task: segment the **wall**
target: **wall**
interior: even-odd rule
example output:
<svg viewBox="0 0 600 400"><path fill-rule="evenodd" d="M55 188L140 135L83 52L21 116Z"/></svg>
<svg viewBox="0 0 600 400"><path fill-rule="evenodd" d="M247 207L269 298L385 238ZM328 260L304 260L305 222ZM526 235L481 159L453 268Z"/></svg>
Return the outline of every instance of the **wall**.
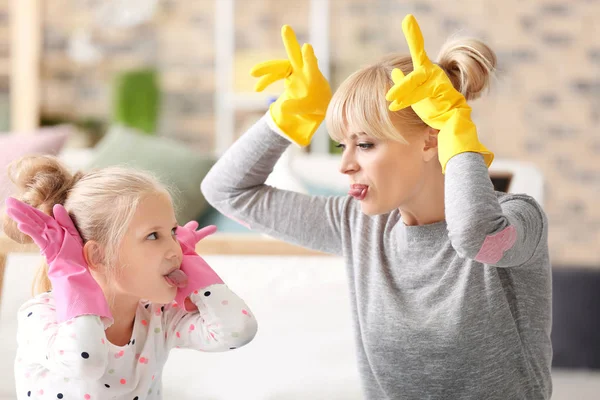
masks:
<svg viewBox="0 0 600 400"><path fill-rule="evenodd" d="M591 0L567 2L544 0L529 1L457 0L451 2L378 0L331 0L331 40L332 84L334 88L354 70L390 51L407 52L400 21L409 12L415 14L422 28L428 53L433 59L445 38L459 30L481 37L496 50L499 58L499 75L496 83L488 96L472 104L482 140L500 158L524 159L536 163L547 179L546 208L550 221L550 244L554 264L600 265L600 209L597 205L600 194L600 136L595 129L600 117L600 43L597 20L600 16L600 2ZM94 1L46 0L44 10L43 111L47 113L66 113L107 118L110 111L110 79L120 69L148 65L157 66L161 72L164 104L160 133L185 141L201 151L211 149L214 144L213 96L214 92L214 0L164 0L152 22L134 29L115 31L94 27L92 37L106 52L105 59L92 66L78 66L65 57L69 36L79 28L92 26ZM301 41L308 37L308 1L240 0L236 17L238 62L236 73L236 87L248 88L247 70L259 57L284 57L279 35L280 26L285 22L295 28Z"/></svg>

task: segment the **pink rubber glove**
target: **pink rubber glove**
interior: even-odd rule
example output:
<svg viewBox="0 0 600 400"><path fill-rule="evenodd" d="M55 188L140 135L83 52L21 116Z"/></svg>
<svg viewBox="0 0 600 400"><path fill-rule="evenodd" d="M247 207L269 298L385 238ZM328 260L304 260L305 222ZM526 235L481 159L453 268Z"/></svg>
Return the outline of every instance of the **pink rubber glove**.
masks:
<svg viewBox="0 0 600 400"><path fill-rule="evenodd" d="M83 253L83 242L66 209L60 204L54 205L53 210L54 218L31 206L16 199L9 197L6 201L6 212L17 224L19 230L30 237L39 247L49 266L48 276L52 285L56 307L57 321L62 322L83 315L95 315L101 317L105 326L110 326L113 322L112 315L103 292L98 284L89 272Z"/></svg>
<svg viewBox="0 0 600 400"><path fill-rule="evenodd" d="M178 288L175 301L189 312L195 310L189 307L184 300L193 292L204 288L214 284L223 284L222 280L212 268L207 264L205 260L196 253L195 248L197 243L204 238L216 232L217 228L213 225L208 226L198 230L198 222L192 221L182 226L177 226L176 235L183 252L181 270L188 276L187 286Z"/></svg>

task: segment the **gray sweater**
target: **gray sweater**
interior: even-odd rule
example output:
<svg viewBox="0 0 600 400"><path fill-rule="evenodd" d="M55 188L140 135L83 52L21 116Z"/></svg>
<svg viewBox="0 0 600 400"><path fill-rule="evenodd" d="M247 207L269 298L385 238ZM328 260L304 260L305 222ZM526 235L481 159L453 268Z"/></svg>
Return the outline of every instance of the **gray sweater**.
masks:
<svg viewBox="0 0 600 400"><path fill-rule="evenodd" d="M264 116L220 158L202 183L202 191L209 203L224 214L248 224L252 229L301 246L343 256L346 261L360 374L366 399L471 399L476 400L549 399L551 395L551 273L547 243L547 219L541 208L530 196L495 192L482 157L476 153L461 153L448 161L445 179L445 221L422 226L405 226L397 210L373 217L363 214L357 201L348 196L312 196L278 189L265 185L267 177L290 142L272 130Z"/></svg>

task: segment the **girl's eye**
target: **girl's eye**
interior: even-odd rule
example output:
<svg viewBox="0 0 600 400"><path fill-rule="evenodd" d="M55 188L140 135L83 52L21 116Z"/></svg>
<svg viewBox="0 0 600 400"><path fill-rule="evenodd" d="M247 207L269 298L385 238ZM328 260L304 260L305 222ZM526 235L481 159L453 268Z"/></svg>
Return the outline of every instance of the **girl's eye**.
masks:
<svg viewBox="0 0 600 400"><path fill-rule="evenodd" d="M176 232L177 228L173 228L171 232L174 237L176 234Z"/></svg>
<svg viewBox="0 0 600 400"><path fill-rule="evenodd" d="M158 234L155 232L151 233L151 234L147 236L147 239L152 240L157 240L158 238Z"/></svg>
<svg viewBox="0 0 600 400"><path fill-rule="evenodd" d="M373 147L374 145L371 143L360 143L356 145L362 149L369 149Z"/></svg>
<svg viewBox="0 0 600 400"><path fill-rule="evenodd" d="M341 143L339 143L335 145L336 148L345 149L345 145Z"/></svg>

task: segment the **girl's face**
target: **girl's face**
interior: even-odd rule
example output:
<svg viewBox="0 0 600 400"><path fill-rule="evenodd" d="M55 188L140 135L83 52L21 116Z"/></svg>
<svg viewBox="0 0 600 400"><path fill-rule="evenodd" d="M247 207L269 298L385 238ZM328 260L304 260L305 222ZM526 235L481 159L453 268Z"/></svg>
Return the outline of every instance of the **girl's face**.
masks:
<svg viewBox="0 0 600 400"><path fill-rule="evenodd" d="M182 251L175 235L177 223L170 196L166 193L158 193L145 197L140 203L124 236L117 255L118 259L116 273L112 290L118 293L163 304L173 302L177 288L166 281L164 276L176 268L180 268L182 260Z"/></svg>
<svg viewBox="0 0 600 400"><path fill-rule="evenodd" d="M436 145L432 147L426 143L427 134L414 136L407 144L399 141L376 139L364 132L354 131L351 126L345 139L339 144L343 151L340 172L349 176L350 188L349 194L360 201L362 212L370 216L387 213L395 209L406 207L412 208L414 202L418 202L418 197L426 180L427 168L427 163L433 159L433 155L437 154Z"/></svg>

